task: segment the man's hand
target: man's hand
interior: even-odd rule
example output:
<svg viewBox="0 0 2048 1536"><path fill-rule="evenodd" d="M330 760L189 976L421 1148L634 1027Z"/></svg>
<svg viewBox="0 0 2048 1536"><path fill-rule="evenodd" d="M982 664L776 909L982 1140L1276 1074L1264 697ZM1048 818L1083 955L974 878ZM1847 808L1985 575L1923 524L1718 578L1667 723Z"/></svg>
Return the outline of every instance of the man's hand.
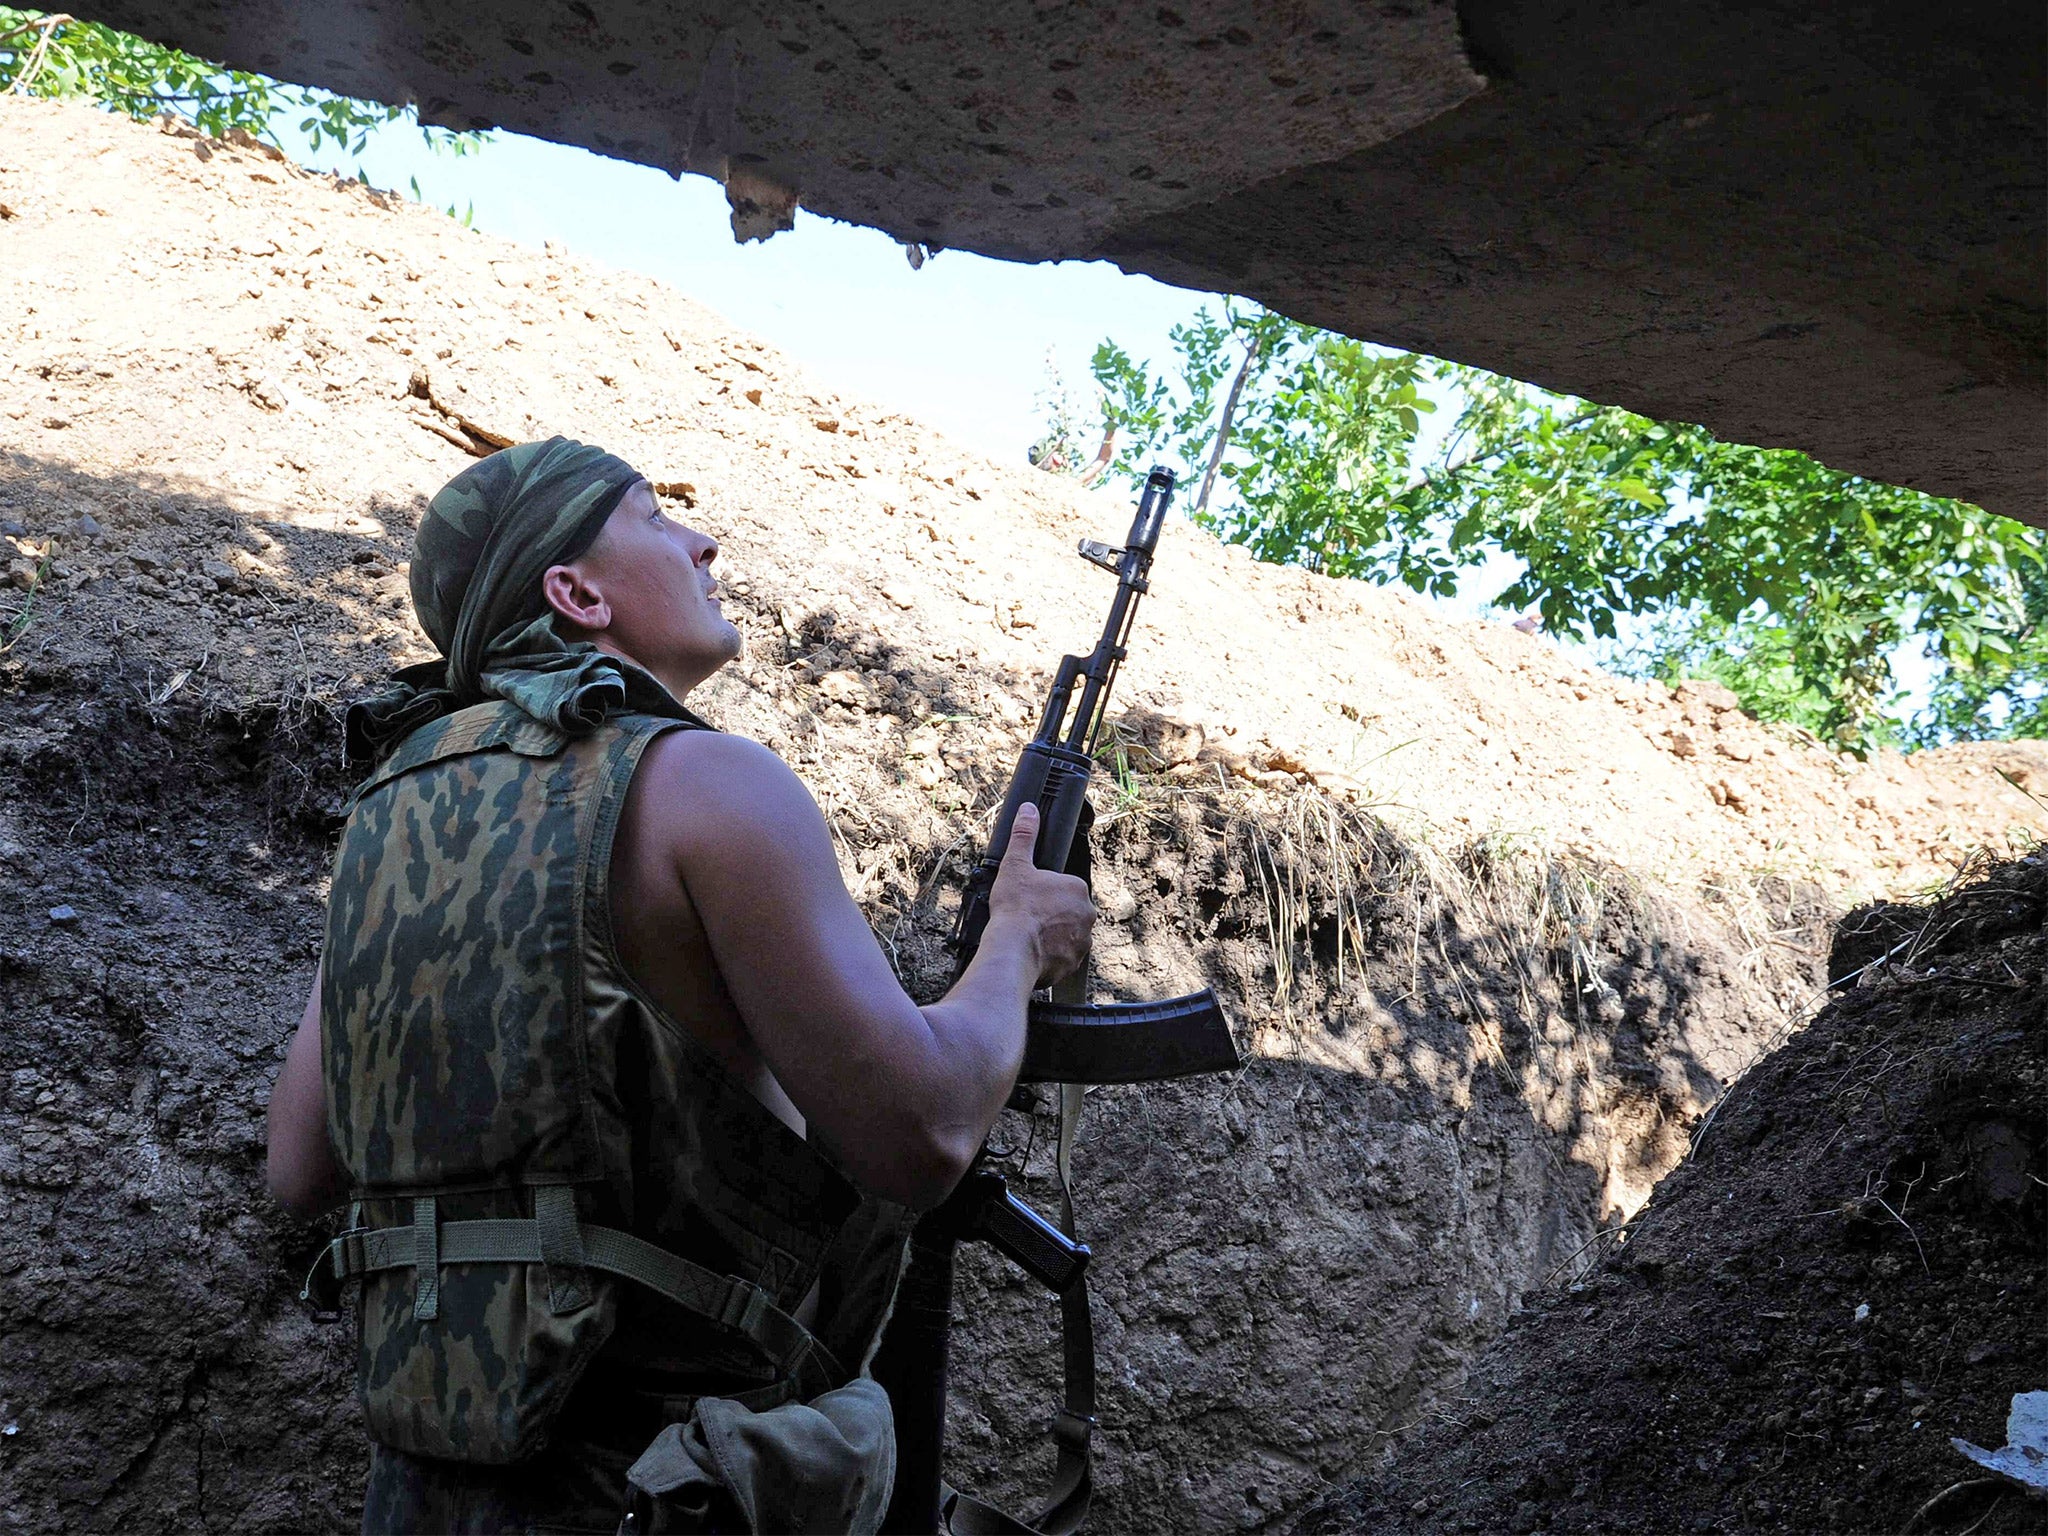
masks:
<svg viewBox="0 0 2048 1536"><path fill-rule="evenodd" d="M1032 854L1041 823L1037 805L1028 803L1019 808L989 899L989 926L1015 929L1037 961L1037 987L1049 986L1077 970L1087 957L1096 912L1086 882L1072 875L1036 868Z"/></svg>

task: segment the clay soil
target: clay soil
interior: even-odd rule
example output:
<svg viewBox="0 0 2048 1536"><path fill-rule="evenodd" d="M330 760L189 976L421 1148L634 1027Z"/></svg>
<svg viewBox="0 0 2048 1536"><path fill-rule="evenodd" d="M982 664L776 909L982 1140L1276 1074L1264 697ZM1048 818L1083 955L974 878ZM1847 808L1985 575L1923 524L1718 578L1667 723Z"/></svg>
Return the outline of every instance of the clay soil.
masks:
<svg viewBox="0 0 2048 1536"><path fill-rule="evenodd" d="M1303 1536L1342 1532L1502 1531L2007 1532L2048 1530L2048 1508L1964 1461L1949 1437L2000 1447L2011 1396L2048 1381L2043 1254L2048 1204L2048 857L2039 854L1983 872L1934 904L1864 908L1844 923L1830 968L1846 987L1807 1028L1737 1086L1617 1247L1599 1245L1567 1286L1533 1297L1456 1396L1434 1405L1386 1473L1363 1480L1301 1521Z"/></svg>
<svg viewBox="0 0 2048 1536"><path fill-rule="evenodd" d="M349 1394L349 1330L306 1320L292 1297L325 1228L289 1222L262 1195L262 1110L316 959L334 819L348 784L337 711L395 665L426 656L405 596L410 535L427 495L492 445L563 431L626 454L684 517L713 532L748 655L691 702L788 758L832 820L847 880L916 996L943 985L952 883L975 846L1057 653L1092 641L1108 591L1072 543L1124 531L1124 499L966 454L907 419L817 388L792 364L660 284L473 235L436 213L239 148L64 107L0 98L0 831L0 1522L19 1528L341 1529L355 1522L365 1451ZM2048 754L2038 742L1851 761L1745 716L1723 692L1617 682L1502 624L1446 624L1406 597L1263 565L1177 524L1140 618L1100 806L1098 996L1137 998L1215 985L1248 1056L1235 1079L1091 1093L1076 1170L1095 1269L1104 1412L1097 1531L1272 1529L1380 1462L1391 1435L1458 1391L1472 1360L1675 1166L1723 1091L1783 1036L1822 982L1828 918L1855 903L1937 885L1978 848L2020 849L2047 829ZM1045 1298L980 1254L965 1263L951 1422L956 1481L1028 1502L1057 1374ZM998 1130L1034 1199L1052 1203L1047 1126L1015 1115Z"/></svg>

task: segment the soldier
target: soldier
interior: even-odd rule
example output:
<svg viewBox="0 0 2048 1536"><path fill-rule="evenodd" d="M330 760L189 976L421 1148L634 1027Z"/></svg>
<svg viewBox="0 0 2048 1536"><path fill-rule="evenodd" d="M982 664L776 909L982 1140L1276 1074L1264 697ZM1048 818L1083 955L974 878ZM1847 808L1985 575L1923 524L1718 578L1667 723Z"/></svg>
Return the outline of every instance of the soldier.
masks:
<svg viewBox="0 0 2048 1536"><path fill-rule="evenodd" d="M456 476L432 502L417 535L410 587L422 626L444 656L350 713L351 746L382 760L354 794L336 858L322 965L269 1106L269 1179L277 1199L308 1216L351 1201L348 1228L316 1265L315 1293L361 1279L358 1396L373 1443L364 1530L616 1530L631 1501L637 1530L873 1530L887 1504L895 1454L887 1400L865 1371L893 1296L911 1213L939 1201L969 1166L1019 1072L1029 994L1081 964L1094 914L1083 881L1032 867L1035 810L1018 819L977 958L943 1000L921 1009L905 995L841 880L824 817L793 772L763 745L713 730L683 702L742 645L716 596L714 540L666 518L648 482L611 454L558 438L497 452Z"/></svg>

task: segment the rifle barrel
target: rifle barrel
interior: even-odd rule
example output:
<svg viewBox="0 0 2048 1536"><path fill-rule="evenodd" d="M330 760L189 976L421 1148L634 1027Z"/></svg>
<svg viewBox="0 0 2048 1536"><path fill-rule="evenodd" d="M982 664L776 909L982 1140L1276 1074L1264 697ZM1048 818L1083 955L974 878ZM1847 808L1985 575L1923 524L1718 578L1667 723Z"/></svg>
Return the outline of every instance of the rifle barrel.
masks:
<svg viewBox="0 0 2048 1536"><path fill-rule="evenodd" d="M1157 466L1148 475L1119 564L1118 587L1098 645L1081 668L1087 681L1064 744L1070 750L1092 756L1105 720L1108 695L1123 660L1139 597L1148 589L1148 574L1175 484L1173 473Z"/></svg>

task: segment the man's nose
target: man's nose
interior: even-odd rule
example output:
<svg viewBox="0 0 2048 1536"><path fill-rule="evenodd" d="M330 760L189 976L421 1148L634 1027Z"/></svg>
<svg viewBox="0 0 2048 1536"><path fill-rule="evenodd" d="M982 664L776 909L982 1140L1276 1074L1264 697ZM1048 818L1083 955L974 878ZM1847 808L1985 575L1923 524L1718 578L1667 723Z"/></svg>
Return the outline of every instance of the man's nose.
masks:
<svg viewBox="0 0 2048 1536"><path fill-rule="evenodd" d="M720 547L715 540L705 535L702 546L694 562L700 567L706 567L716 558L720 551Z"/></svg>

